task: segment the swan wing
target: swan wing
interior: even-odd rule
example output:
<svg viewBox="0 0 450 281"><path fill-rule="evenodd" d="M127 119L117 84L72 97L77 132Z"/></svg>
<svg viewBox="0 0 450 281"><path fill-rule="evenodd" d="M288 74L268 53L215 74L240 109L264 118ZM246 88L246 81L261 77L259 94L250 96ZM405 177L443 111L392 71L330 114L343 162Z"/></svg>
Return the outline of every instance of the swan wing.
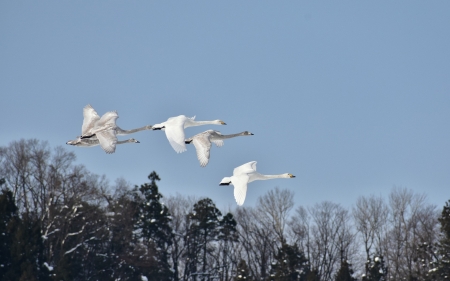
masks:
<svg viewBox="0 0 450 281"><path fill-rule="evenodd" d="M116 121L119 116L118 115L116 111L111 111L106 113L105 113L96 124L95 129L95 130L99 130L112 128L115 129L116 127Z"/></svg>
<svg viewBox="0 0 450 281"><path fill-rule="evenodd" d="M84 118L82 128L82 136L85 135L89 134L89 131L92 130L95 125L95 124L100 118L96 111L94 110L92 106L88 104L83 109L83 116Z"/></svg>
<svg viewBox="0 0 450 281"><path fill-rule="evenodd" d="M248 174L256 172L256 165L257 161L252 161L237 167L233 170L233 174L234 176L244 174Z"/></svg>
<svg viewBox="0 0 450 281"><path fill-rule="evenodd" d="M183 126L184 124L184 120L180 119L172 119L171 122L166 122L165 129L166 136L174 150L178 153L182 153L182 152L186 151L185 140L185 135Z"/></svg>
<svg viewBox="0 0 450 281"><path fill-rule="evenodd" d="M232 182L234 186L234 196L236 201L239 206L243 205L244 201L245 201L247 189L247 185L249 177L245 174L242 174L238 176L233 176L232 181Z"/></svg>
<svg viewBox="0 0 450 281"><path fill-rule="evenodd" d="M193 138L193 143L196 149L197 157L199 161L201 166L204 167L208 164L210 156L211 143L208 138L208 134L206 134L202 133Z"/></svg>
<svg viewBox="0 0 450 281"><path fill-rule="evenodd" d="M116 148L117 140L114 130L106 130L95 133L97 137L100 145L105 152L109 154L114 153Z"/></svg>

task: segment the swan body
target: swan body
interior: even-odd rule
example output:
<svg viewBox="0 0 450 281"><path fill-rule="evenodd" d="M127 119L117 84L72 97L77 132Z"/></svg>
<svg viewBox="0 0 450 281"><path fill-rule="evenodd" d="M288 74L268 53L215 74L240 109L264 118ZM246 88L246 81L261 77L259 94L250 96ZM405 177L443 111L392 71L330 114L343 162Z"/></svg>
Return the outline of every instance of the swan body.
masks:
<svg viewBox="0 0 450 281"><path fill-rule="evenodd" d="M208 164L210 158L210 154L211 144L214 143L218 147L223 146L223 140L225 139L232 138L240 136L249 136L254 134L247 131L235 134L226 135L222 135L219 131L211 130L206 131L198 134L190 138L185 140L185 144L193 143L196 149L197 157L199 161L201 166L204 167Z"/></svg>
<svg viewBox="0 0 450 281"><path fill-rule="evenodd" d="M68 144L85 147L100 145L105 152L109 154L115 152L116 144L119 144L131 142L139 142L132 139L125 141L117 141L117 135L124 135L133 133L138 131L151 129L152 127L148 125L140 128L129 130L123 130L116 125L116 121L119 116L116 111L111 111L104 114L101 118L92 106L88 104L83 108L83 116L82 135L76 140L66 142Z"/></svg>
<svg viewBox="0 0 450 281"><path fill-rule="evenodd" d="M243 205L246 197L247 188L247 184L253 181L258 180L265 180L279 178L295 178L295 176L289 173L282 174L276 175L264 175L256 172L256 161L252 161L237 167L233 171L233 176L229 177L224 177L219 185L234 185L234 196L236 201L239 206Z"/></svg>
<svg viewBox="0 0 450 281"><path fill-rule="evenodd" d="M100 145L98 138L94 136L90 138L84 138L78 137L77 139L68 141L66 144L74 146L83 147L90 147ZM112 152L106 152L109 153L113 153L115 150L115 145L119 144L130 143L140 143L139 141L133 138L132 138L125 140L121 141L117 141L114 145Z"/></svg>
<svg viewBox="0 0 450 281"><path fill-rule="evenodd" d="M108 129L108 126L115 131L115 135L125 135L137 132L144 130L149 130L153 128L149 125L135 129L125 130L116 125L115 121L118 117L117 112L113 111L112 112L108 112L100 118L98 114L92 106L88 104L83 110L83 114L84 118L82 128L82 138L89 138L93 136L98 131Z"/></svg>
<svg viewBox="0 0 450 281"><path fill-rule="evenodd" d="M195 116L191 118L182 115L174 117L171 117L166 121L162 123L153 125L152 128L154 130L164 130L167 138L172 147L177 153L181 153L186 151L185 140L185 136L184 129L188 127L198 126L210 124L219 125L226 125L226 123L220 120L206 121L195 121Z"/></svg>

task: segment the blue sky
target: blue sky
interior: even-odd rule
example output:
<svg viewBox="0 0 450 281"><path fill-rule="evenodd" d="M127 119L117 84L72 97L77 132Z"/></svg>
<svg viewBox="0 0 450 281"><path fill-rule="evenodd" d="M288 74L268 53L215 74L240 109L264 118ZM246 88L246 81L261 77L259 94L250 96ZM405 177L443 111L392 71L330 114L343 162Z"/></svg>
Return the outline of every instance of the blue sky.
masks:
<svg viewBox="0 0 450 281"><path fill-rule="evenodd" d="M308 206L327 200L351 207L358 196L374 194L387 196L393 186L406 187L418 193L427 193L430 203L442 206L450 197L450 150L449 146L450 92L450 1L344 1L159 1L0 1L0 61L1 125L0 146L15 140L33 138L47 140L52 147L60 145L77 154L77 163L83 164L92 172L105 175L112 182L120 176L134 184L144 183L153 169L161 176L160 190L164 195L181 194L211 197L220 208L236 206L231 187L220 187L218 182L242 164L256 159L259 172L269 174L292 172L297 178L250 183L245 206L254 206L258 197L276 186L294 191L296 204ZM65 142L81 134L82 108L90 103L100 115L113 109L119 112L118 126L126 129L159 123L178 115L197 116L196 120L224 119L228 126L206 126L186 129L187 138L206 129L216 129L226 134L249 130L255 136L228 140L222 148L212 147L210 164L205 168L200 168L192 145L184 154L175 154L162 131L146 131L133 135L141 144L119 146L114 155L107 155L99 147L81 148L66 146Z"/></svg>

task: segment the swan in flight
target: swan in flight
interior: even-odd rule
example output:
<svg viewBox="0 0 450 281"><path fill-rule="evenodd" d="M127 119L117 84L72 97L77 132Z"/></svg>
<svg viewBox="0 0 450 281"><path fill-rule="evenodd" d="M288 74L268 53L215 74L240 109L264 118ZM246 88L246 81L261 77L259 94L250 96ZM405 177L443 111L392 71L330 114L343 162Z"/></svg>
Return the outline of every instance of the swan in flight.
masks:
<svg viewBox="0 0 450 281"><path fill-rule="evenodd" d="M66 143L78 146L93 146L99 144L105 152L109 154L115 152L116 144L126 143L129 141L122 141L118 142L117 135L123 135L133 133L142 130L147 130L151 129L151 126L145 126L140 128L129 130L123 130L116 125L116 121L119 116L116 111L111 111L104 114L101 118L92 106L88 104L83 108L83 116L84 116L82 128L82 135L76 140L68 142ZM88 139L92 139L92 141L88 141Z"/></svg>
<svg viewBox="0 0 450 281"><path fill-rule="evenodd" d="M66 142L66 144L74 146L83 147L90 147L100 145L100 143L96 136L94 136L90 138L84 138L78 137L77 139ZM116 141L114 144L114 141L109 145L110 149L104 151L107 153L111 153L115 152L115 147L117 144L132 143L140 143L139 141L133 138L131 138L126 140L120 141Z"/></svg>
<svg viewBox="0 0 450 281"><path fill-rule="evenodd" d="M189 118L183 115L178 116L170 118L166 121L162 123L153 125L152 128L154 130L165 130L166 136L174 150L179 153L186 151L185 141L185 137L184 128L190 127L210 124L221 125L226 125L226 123L220 120L206 121L194 121L195 117Z"/></svg>
<svg viewBox="0 0 450 281"><path fill-rule="evenodd" d="M98 114L92 106L88 104L83 110L83 114L84 118L82 128L82 138L89 138L93 136L98 131L109 129L114 129L116 135L125 135L130 134L144 130L149 130L153 127L150 125L134 129L126 130L122 129L115 124L115 120L119 117L116 112L112 112L108 112L100 118ZM115 118L113 123L108 123L105 119L113 117L113 113L117 116Z"/></svg>
<svg viewBox="0 0 450 281"><path fill-rule="evenodd" d="M211 130L206 131L198 134L184 141L187 144L193 143L196 149L197 157L199 161L201 166L204 167L208 164L210 156L211 143L214 143L218 147L224 146L223 140L225 139L232 138L240 136L249 136L255 134L246 131L239 133L226 135L222 135L219 131Z"/></svg>
<svg viewBox="0 0 450 281"><path fill-rule="evenodd" d="M256 161L252 161L235 168L233 172L233 176L229 177L224 177L219 185L234 185L234 196L236 201L239 206L243 205L246 196L247 188L247 184L253 181L258 180L265 180L279 178L294 178L295 176L288 173L276 175L264 175L256 172Z"/></svg>

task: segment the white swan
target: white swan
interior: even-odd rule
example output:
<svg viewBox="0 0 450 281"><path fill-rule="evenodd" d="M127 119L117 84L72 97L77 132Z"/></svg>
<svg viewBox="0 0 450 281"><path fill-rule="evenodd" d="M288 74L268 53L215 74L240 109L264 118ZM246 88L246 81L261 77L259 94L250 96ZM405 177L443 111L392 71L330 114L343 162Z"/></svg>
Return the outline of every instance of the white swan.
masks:
<svg viewBox="0 0 450 281"><path fill-rule="evenodd" d="M137 132L144 130L149 130L153 127L150 125L134 129L126 130L122 129L116 125L114 120L114 124L108 124L108 123L101 125L101 119L98 114L92 106L88 104L83 108L83 114L84 118L82 128L82 138L89 138L94 135L96 131L106 129L101 127L109 125L114 128L116 135L125 135ZM111 111L102 116L102 118L107 118ZM117 116L115 119L119 118L116 112L115 112Z"/></svg>
<svg viewBox="0 0 450 281"><path fill-rule="evenodd" d="M153 125L152 130L165 130L166 136L174 150L179 153L186 151L185 141L185 137L184 128L190 127L210 124L221 125L226 125L226 123L220 120L206 121L194 121L195 117L189 118L183 115L178 116L170 118L166 121L162 123Z"/></svg>
<svg viewBox="0 0 450 281"><path fill-rule="evenodd" d="M208 164L210 156L211 143L215 143L217 147L223 146L223 140L226 139L241 136L249 136L255 134L246 131L239 133L226 135L222 135L219 131L211 130L206 131L198 134L190 138L185 140L185 144L193 143L196 149L197 157L199 161L201 166L204 167Z"/></svg>
<svg viewBox="0 0 450 281"><path fill-rule="evenodd" d="M100 145L100 143L96 136L94 136L90 138L86 138L82 139L83 138L79 137L77 139L66 142L66 144L74 146L83 147L90 147ZM109 151L104 150L108 153L112 153L115 152L115 145L119 144L130 143L140 143L139 141L133 138L131 138L126 140L113 142L112 144L113 148L108 150Z"/></svg>
<svg viewBox="0 0 450 281"><path fill-rule="evenodd" d="M291 174L287 173L278 175L264 175L256 172L256 161L252 161L235 168L233 172L233 176L229 177L224 177L219 185L234 185L234 196L236 201L239 206L243 205L246 196L247 188L247 184L253 181L258 180L265 180L279 178L294 178L295 176Z"/></svg>

